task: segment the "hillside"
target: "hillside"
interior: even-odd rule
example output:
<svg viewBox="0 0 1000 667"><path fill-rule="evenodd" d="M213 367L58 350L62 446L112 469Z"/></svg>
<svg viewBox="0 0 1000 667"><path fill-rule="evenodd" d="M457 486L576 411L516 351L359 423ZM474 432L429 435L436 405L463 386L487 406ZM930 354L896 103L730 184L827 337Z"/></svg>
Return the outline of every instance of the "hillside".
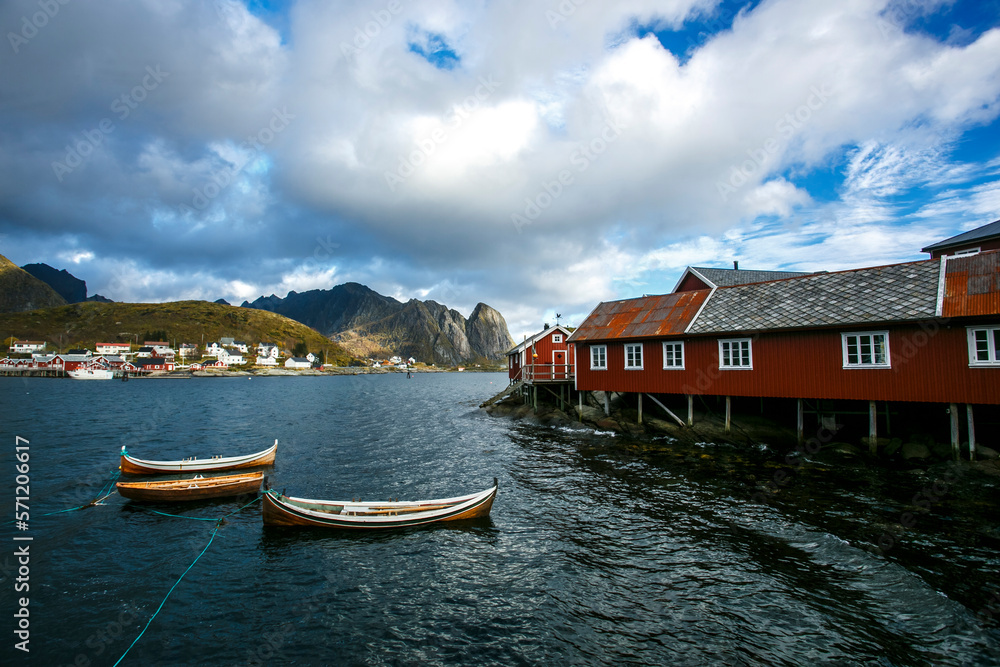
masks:
<svg viewBox="0 0 1000 667"><path fill-rule="evenodd" d="M325 351L328 363L347 366L351 357L342 347L305 325L273 313L199 301L181 301L158 304L135 304L87 302L28 312L0 314L0 335L35 340L45 340L63 348L80 346L94 349L95 342L137 342L141 343L145 331L165 331L170 343L195 343L199 346L227 335L255 346L258 342L272 342L290 350L298 341L304 341L311 352Z"/></svg>
<svg viewBox="0 0 1000 667"><path fill-rule="evenodd" d="M11 262L4 256L0 255L0 313L14 313L28 311L62 305L67 302L48 285L30 274Z"/></svg>
<svg viewBox="0 0 1000 667"><path fill-rule="evenodd" d="M22 268L31 275L47 284L55 291L68 303L75 303L87 301L87 287L86 282L77 278L64 269L58 270L44 263L26 264Z"/></svg>
<svg viewBox="0 0 1000 667"><path fill-rule="evenodd" d="M328 290L313 290L303 293L289 292L285 299L273 295L241 304L246 308L254 308L279 313L308 325L341 344L352 354L359 357L386 357L396 354L434 364L454 364L500 360L514 344L501 313L485 304L478 304L468 320L458 312L434 301L411 300L406 303L382 295L358 283L347 283Z"/></svg>

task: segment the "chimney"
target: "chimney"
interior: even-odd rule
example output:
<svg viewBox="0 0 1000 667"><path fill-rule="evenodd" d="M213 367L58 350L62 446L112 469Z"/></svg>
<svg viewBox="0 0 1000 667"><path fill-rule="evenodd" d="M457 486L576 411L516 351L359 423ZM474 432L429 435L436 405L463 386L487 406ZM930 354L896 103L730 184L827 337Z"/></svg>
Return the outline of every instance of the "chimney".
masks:
<svg viewBox="0 0 1000 667"><path fill-rule="evenodd" d="M739 262L734 260L733 265L734 270L738 270L739 268L738 263Z"/></svg>

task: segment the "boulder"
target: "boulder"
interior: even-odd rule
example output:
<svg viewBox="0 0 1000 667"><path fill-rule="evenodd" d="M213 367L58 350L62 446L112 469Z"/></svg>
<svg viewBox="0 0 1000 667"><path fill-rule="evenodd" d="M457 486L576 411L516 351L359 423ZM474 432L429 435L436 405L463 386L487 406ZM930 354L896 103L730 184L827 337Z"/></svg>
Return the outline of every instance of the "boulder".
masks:
<svg viewBox="0 0 1000 667"><path fill-rule="evenodd" d="M585 405L581 408L577 408L580 420L595 423L605 418L603 410Z"/></svg>
<svg viewBox="0 0 1000 667"><path fill-rule="evenodd" d="M929 447L922 443L909 442L903 444L901 447L901 457L906 460L913 459L925 459L931 456L931 451Z"/></svg>
<svg viewBox="0 0 1000 667"><path fill-rule="evenodd" d="M1000 458L1000 452L992 448L977 444L976 451L977 458L980 460L994 460Z"/></svg>

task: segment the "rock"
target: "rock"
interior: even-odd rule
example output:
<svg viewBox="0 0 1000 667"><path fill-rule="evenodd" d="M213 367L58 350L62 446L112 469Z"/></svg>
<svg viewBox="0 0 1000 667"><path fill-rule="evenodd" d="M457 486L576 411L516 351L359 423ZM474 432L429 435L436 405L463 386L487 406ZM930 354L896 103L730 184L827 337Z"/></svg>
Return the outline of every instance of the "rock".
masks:
<svg viewBox="0 0 1000 667"><path fill-rule="evenodd" d="M992 448L977 444L976 451L977 458L981 460L994 460L1000 458L1000 452Z"/></svg>
<svg viewBox="0 0 1000 667"><path fill-rule="evenodd" d="M605 418L603 410L584 405L582 408L577 408L578 413L581 421L585 421L595 423Z"/></svg>
<svg viewBox="0 0 1000 667"><path fill-rule="evenodd" d="M620 424L613 419L609 418L603 418L597 422L596 425L599 429L609 431L621 432L622 428Z"/></svg>
<svg viewBox="0 0 1000 667"><path fill-rule="evenodd" d="M911 442L901 445L901 457L906 460L913 459L925 459L931 456L931 451L926 444Z"/></svg>
<svg viewBox="0 0 1000 667"><path fill-rule="evenodd" d="M894 454L902 447L903 441L899 438L893 438L885 449L885 453L888 457Z"/></svg>
<svg viewBox="0 0 1000 667"><path fill-rule="evenodd" d="M934 456L940 459L947 460L953 458L953 450L950 444L940 443L934 443L930 448L930 449Z"/></svg>

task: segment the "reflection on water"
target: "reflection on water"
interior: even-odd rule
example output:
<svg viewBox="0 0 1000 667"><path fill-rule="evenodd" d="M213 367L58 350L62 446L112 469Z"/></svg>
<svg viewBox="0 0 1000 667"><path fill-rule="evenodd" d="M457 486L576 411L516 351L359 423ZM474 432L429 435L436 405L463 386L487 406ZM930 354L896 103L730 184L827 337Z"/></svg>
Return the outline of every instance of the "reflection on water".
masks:
<svg viewBox="0 0 1000 667"><path fill-rule="evenodd" d="M123 440L138 457L159 458L252 452L278 437L278 459L270 473L272 486L297 496L321 498L421 499L475 492L498 476L501 488L490 519L473 523L368 534L262 527L257 504L227 518L207 552L183 579L126 660L134 664L470 664L979 665L1000 664L1000 632L975 618L998 585L997 486L977 473L966 473L883 554L876 553L879 536L898 522L914 495L939 475L880 470L837 460L810 463L765 504L751 500L783 453L714 445L653 451L622 439L583 430L536 427L490 418L475 406L507 383L503 376L465 374L320 378L210 379L184 382L76 383L46 380L0 382L5 437L26 436L32 442L32 660L37 664L113 664L137 635L172 586L208 542L214 523L158 515L113 495L104 506L44 518L40 514L86 503L108 478ZM168 513L214 519L240 508L237 499L155 508ZM12 470L11 446L0 457L4 469ZM51 414L79 415L79 419L39 420Z"/></svg>

